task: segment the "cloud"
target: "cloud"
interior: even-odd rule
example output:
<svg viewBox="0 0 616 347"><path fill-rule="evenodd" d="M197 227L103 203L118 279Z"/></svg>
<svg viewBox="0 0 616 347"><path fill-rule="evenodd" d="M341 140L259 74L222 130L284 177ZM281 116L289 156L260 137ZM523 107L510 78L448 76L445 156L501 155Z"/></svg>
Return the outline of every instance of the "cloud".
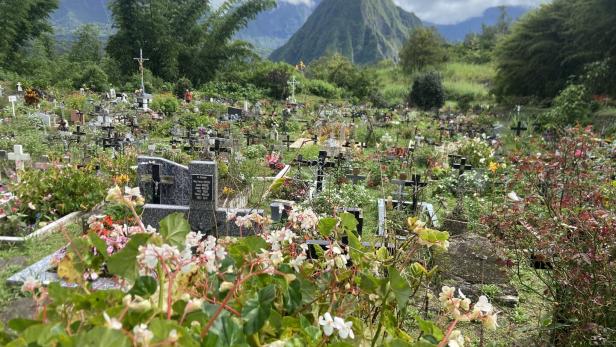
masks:
<svg viewBox="0 0 616 347"><path fill-rule="evenodd" d="M549 0L393 0L397 5L409 11L413 12L422 20L438 24L455 24L470 18L480 16L488 8L504 5L515 6L537 6L543 3L549 2Z"/></svg>

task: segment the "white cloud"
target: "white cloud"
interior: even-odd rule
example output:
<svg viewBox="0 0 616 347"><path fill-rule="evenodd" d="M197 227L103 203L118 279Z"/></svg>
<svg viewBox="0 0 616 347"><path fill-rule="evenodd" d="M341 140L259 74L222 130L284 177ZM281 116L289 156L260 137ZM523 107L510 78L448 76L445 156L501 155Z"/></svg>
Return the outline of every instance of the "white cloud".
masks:
<svg viewBox="0 0 616 347"><path fill-rule="evenodd" d="M488 8L504 5L517 6L537 6L543 3L549 2L549 0L393 0L397 5L409 11L413 12L422 20L438 24L454 24L473 17L479 16Z"/></svg>

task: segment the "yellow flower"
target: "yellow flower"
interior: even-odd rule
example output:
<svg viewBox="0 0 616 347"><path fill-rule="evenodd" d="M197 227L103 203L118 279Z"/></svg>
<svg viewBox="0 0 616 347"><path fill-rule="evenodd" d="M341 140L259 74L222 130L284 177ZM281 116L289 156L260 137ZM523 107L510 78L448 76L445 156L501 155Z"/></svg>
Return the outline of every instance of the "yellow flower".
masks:
<svg viewBox="0 0 616 347"><path fill-rule="evenodd" d="M500 165L498 163L494 162L490 162L489 166L489 170L493 173L497 173L495 172L499 169Z"/></svg>
<svg viewBox="0 0 616 347"><path fill-rule="evenodd" d="M124 174L114 177L114 180L116 184L121 185L125 184L129 182L129 178L128 175Z"/></svg>

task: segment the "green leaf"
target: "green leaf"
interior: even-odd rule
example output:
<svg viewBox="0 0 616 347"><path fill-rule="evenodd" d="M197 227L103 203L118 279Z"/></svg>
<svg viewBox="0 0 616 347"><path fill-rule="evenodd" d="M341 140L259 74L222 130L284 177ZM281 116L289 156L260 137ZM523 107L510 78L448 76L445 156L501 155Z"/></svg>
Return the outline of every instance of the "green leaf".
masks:
<svg viewBox="0 0 616 347"><path fill-rule="evenodd" d="M121 251L109 257L107 261L107 266L108 270L111 274L119 276L129 280L133 280L138 276L137 262L136 258L139 253L138 247L146 244L152 235L150 234L140 233L132 236L131 240L127 244Z"/></svg>
<svg viewBox="0 0 616 347"><path fill-rule="evenodd" d="M444 337L443 333L440 328L430 321L421 319L421 317L417 316L416 315L415 319L420 329L425 335L433 337L436 341L441 341Z"/></svg>
<svg viewBox="0 0 616 347"><path fill-rule="evenodd" d="M358 221L357 220L353 214L344 212L346 213L344 213L340 214L341 223L340 225L345 231L350 232L356 234L357 230Z"/></svg>
<svg viewBox="0 0 616 347"><path fill-rule="evenodd" d="M242 310L242 317L246 322L244 326L244 331L247 335L251 335L259 331L266 323L269 317L272 302L273 302L276 296L276 289L274 285L270 285L260 290L258 294L247 301Z"/></svg>
<svg viewBox="0 0 616 347"><path fill-rule="evenodd" d="M106 259L108 258L107 247L106 243L95 233L95 232L91 231L88 233L88 237L98 252L99 253Z"/></svg>
<svg viewBox="0 0 616 347"><path fill-rule="evenodd" d="M353 231L349 230L348 229L346 233L349 241L349 254L352 260L353 260L355 264L359 264L362 258L363 247L359 240Z"/></svg>
<svg viewBox="0 0 616 347"><path fill-rule="evenodd" d="M150 276L140 276L136 281L129 293L130 294L142 297L142 298L147 299L155 293L158 287L157 280Z"/></svg>
<svg viewBox="0 0 616 347"><path fill-rule="evenodd" d="M294 280L288 285L284 293L283 299L284 301L284 307L287 314L293 314L296 309L300 306L302 302L301 283L299 280Z"/></svg>
<svg viewBox="0 0 616 347"><path fill-rule="evenodd" d="M96 327L91 330L74 337L75 346L84 347L104 347L108 346L121 347L130 347L132 344L127 336L124 335L121 331L113 330L102 327Z"/></svg>
<svg viewBox="0 0 616 347"><path fill-rule="evenodd" d="M215 324L211 329L205 344L207 346L225 347L228 346L247 346L245 336L239 324L230 316L226 316L221 318L220 319L220 324ZM209 335L213 335L212 339Z"/></svg>
<svg viewBox="0 0 616 347"><path fill-rule="evenodd" d="M327 238L327 237L331 236L332 232L336 225L337 225L338 221L336 218L329 217L327 218L323 218L319 220L318 226L318 230L319 232L322 236Z"/></svg>
<svg viewBox="0 0 616 347"><path fill-rule="evenodd" d="M18 319L13 319L8 322L8 327L17 332L21 332L25 330L25 329L29 327L37 324L41 324L41 321L34 320L28 319L16 318Z"/></svg>
<svg viewBox="0 0 616 347"><path fill-rule="evenodd" d="M307 320L305 316L301 315L299 323L300 323L300 327L306 336L313 341L319 341L319 340L321 336L321 329L318 327L313 325Z"/></svg>
<svg viewBox="0 0 616 347"><path fill-rule="evenodd" d="M175 246L179 248L183 247L185 243L186 237L190 231L190 225L184 217L184 213L173 213L164 218L160 223L159 233L163 238L164 242L170 245Z"/></svg>
<svg viewBox="0 0 616 347"><path fill-rule="evenodd" d="M405 278L401 276L397 269L395 267L391 267L388 269L389 275L390 286L395 296L398 306L399 310L403 309L406 305L412 292L412 290L408 282Z"/></svg>

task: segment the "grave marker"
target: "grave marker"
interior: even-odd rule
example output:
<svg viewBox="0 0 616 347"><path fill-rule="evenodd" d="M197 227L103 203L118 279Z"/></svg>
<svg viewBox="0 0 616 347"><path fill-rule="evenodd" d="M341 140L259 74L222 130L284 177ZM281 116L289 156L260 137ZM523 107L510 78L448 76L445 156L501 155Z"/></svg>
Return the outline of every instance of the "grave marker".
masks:
<svg viewBox="0 0 616 347"><path fill-rule="evenodd" d="M25 153L24 154L22 145L14 145L12 153L8 153L7 159L11 161L15 161L15 166L17 171L23 171L25 168L25 162L31 160L30 155L30 154Z"/></svg>

